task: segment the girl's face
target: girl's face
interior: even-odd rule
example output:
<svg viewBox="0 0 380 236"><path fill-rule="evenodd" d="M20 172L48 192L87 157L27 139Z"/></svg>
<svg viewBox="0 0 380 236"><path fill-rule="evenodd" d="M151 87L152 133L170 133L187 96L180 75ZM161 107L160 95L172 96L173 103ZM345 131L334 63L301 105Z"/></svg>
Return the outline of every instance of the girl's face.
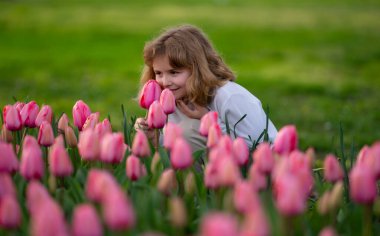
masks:
<svg viewBox="0 0 380 236"><path fill-rule="evenodd" d="M175 96L176 100L180 100L186 96L186 80L190 77L191 73L190 69L184 68L174 68L170 65L169 60L167 55L156 57L153 61L153 69L155 76L156 81L160 84L162 88L167 88L171 90Z"/></svg>

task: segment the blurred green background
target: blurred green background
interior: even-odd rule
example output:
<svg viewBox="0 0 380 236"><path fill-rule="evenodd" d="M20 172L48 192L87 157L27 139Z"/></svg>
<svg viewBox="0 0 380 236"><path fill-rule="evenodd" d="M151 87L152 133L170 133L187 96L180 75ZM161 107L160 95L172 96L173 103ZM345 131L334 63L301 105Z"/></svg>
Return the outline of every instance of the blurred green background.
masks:
<svg viewBox="0 0 380 236"><path fill-rule="evenodd" d="M270 117L278 128L288 124L296 124L302 150L312 145L320 155L336 150L339 145L339 123L343 126L345 144L349 149L352 142L357 150L365 144L371 144L380 138L380 2L361 0L324 0L314 1L264 0L260 1L240 0L149 1L85 0L1 0L0 5L0 94L1 106L14 102L14 97L22 101L34 100L39 104L51 104L56 115L66 111L71 117L71 108L77 100L82 99L95 111L99 111L102 119L110 115L115 129L121 129L121 103L126 107L128 115L143 116L144 112L133 99L137 94L139 76L143 65L142 50L145 42L158 35L163 28L189 22L202 28L225 60L238 75L238 82L260 98L264 107L269 106Z"/></svg>

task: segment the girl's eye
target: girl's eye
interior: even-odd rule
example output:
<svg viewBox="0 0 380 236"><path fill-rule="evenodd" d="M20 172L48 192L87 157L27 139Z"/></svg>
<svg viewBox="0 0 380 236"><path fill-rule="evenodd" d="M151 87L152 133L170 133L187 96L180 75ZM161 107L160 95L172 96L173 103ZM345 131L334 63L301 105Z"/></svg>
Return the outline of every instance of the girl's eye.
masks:
<svg viewBox="0 0 380 236"><path fill-rule="evenodd" d="M170 73L174 75L180 73L177 71L170 71Z"/></svg>
<svg viewBox="0 0 380 236"><path fill-rule="evenodd" d="M156 74L154 75L160 75L162 73L158 71L153 72Z"/></svg>

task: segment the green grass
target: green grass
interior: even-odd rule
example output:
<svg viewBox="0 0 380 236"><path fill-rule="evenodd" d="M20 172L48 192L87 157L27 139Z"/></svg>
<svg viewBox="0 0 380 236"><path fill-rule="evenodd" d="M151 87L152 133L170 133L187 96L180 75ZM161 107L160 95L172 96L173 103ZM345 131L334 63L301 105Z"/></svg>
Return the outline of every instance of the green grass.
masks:
<svg viewBox="0 0 380 236"><path fill-rule="evenodd" d="M269 106L271 118L277 127L292 123L298 127L301 149L312 145L321 155L335 150L339 145L339 122L343 124L346 147L354 142L357 149L378 139L380 131L380 111L378 107L380 98L380 4L376 1L343 0L306 2L302 1L257 1L253 3L247 0L231 1L159 1L80 1L0 1L0 96L1 106L13 102L13 97L22 100L35 100L40 104L50 104L57 114L65 112L71 115L71 109L77 99L82 99L95 111L99 111L102 118L110 115L115 129L121 129L122 116L120 105L124 104L129 115L143 115L144 111L139 108L133 99L137 93L139 77L143 63L141 52L145 42L157 35L162 28L183 23L195 24L204 30L227 62L239 76L237 81L261 99L264 107Z"/></svg>

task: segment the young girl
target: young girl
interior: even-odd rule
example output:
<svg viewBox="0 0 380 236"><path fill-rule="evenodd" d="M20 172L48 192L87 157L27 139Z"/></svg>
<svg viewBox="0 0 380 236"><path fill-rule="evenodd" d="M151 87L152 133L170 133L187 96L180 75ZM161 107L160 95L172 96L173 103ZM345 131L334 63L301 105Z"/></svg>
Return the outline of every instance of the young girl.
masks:
<svg viewBox="0 0 380 236"><path fill-rule="evenodd" d="M182 128L185 137L195 151L206 147L206 139L199 134L200 118L209 111L216 111L221 129L225 134L227 121L232 131L234 125L245 115L247 116L237 124L235 131L237 136L244 138L250 147L253 141L258 139L260 135L266 127L267 118L260 101L246 89L234 82L235 76L215 50L203 32L194 26L186 25L166 30L157 38L147 43L144 49L144 58L145 66L140 80L141 86L151 79L156 80L163 88L169 88L174 94L176 101L176 112L168 116L168 121L178 124ZM135 128L144 130L149 138L153 136L153 131L148 128L146 118L137 118ZM277 131L272 122L268 119L268 133L270 141L274 141ZM235 138L233 131L230 137Z"/></svg>

